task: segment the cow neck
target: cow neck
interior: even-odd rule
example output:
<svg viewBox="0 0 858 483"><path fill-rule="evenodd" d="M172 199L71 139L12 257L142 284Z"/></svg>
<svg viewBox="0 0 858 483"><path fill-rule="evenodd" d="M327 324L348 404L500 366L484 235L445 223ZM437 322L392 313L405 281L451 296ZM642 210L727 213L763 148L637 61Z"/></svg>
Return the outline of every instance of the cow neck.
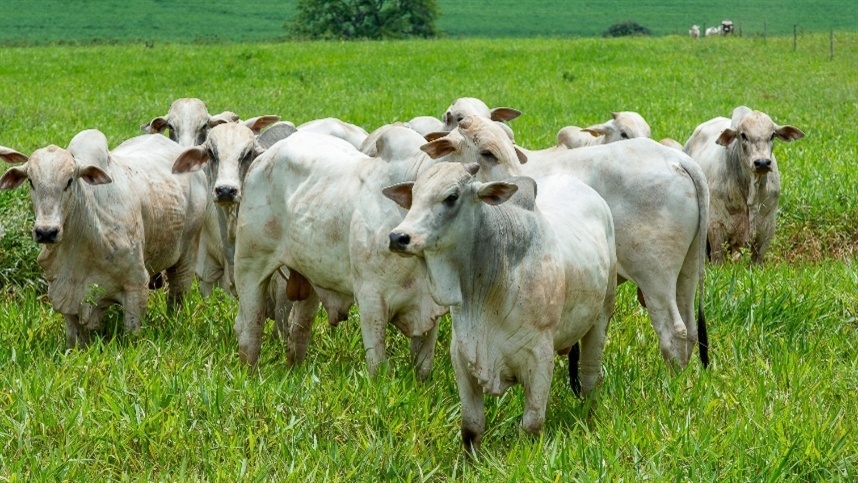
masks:
<svg viewBox="0 0 858 483"><path fill-rule="evenodd" d="M397 168L391 173L391 182L396 183L410 181L415 181L421 173L436 163L436 160L431 158L428 154L420 151L406 161L392 164L396 164Z"/></svg>
<svg viewBox="0 0 858 483"><path fill-rule="evenodd" d="M459 303L451 307L452 322L459 351L469 363L470 369L487 393L498 394L502 388L501 373L503 369L502 354L496 349L519 327L520 321L508 318L523 295L518 292L525 287L523 273L529 266L538 266L538 261L527 260L530 255L541 246L540 231L536 213L516 206L510 201L503 205L493 206L480 203L474 225L475 229L466 231L466 237L456 246L469 248L465 250L450 250L445 257L426 257L431 287L434 295L442 271L446 272L445 279L453 281L458 289Z"/></svg>
<svg viewBox="0 0 858 483"><path fill-rule="evenodd" d="M743 161L739 144L738 139L728 147L727 165L728 175L724 178L735 184L731 188L743 201L749 212L757 212L762 201L762 196L766 191L766 186L769 178L768 173L758 176L747 168L748 163Z"/></svg>

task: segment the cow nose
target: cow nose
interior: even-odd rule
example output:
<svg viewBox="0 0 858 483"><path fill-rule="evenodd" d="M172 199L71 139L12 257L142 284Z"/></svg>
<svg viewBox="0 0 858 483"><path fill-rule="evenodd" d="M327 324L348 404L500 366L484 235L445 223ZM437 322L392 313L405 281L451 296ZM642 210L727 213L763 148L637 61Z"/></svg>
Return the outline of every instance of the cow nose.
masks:
<svg viewBox="0 0 858 483"><path fill-rule="evenodd" d="M771 160L769 159L758 159L754 161L754 165L755 169L760 170L767 170L771 169Z"/></svg>
<svg viewBox="0 0 858 483"><path fill-rule="evenodd" d="M34 230L34 238L37 243L56 243L59 232L59 228L53 227L36 227Z"/></svg>
<svg viewBox="0 0 858 483"><path fill-rule="evenodd" d="M390 242L389 243L389 249L392 251L404 251L407 247L411 241L409 235L404 233L391 232L389 235Z"/></svg>
<svg viewBox="0 0 858 483"><path fill-rule="evenodd" d="M238 191L237 187L227 186L216 186L214 192L215 190L215 196L217 201L234 201L237 195Z"/></svg>

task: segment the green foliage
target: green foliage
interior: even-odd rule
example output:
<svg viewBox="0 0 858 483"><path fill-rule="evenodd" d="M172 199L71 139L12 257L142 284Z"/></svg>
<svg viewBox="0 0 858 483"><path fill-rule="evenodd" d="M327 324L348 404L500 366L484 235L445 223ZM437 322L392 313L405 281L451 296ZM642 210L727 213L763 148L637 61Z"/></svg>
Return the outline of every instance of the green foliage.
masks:
<svg viewBox="0 0 858 483"><path fill-rule="evenodd" d="M645 27L632 20L627 20L610 26L601 36L606 37L642 36L647 36L651 35L651 31Z"/></svg>
<svg viewBox="0 0 858 483"><path fill-rule="evenodd" d="M737 35L792 35L793 25L798 25L800 33L858 30L858 15L832 15L832 12L853 12L855 7L853 0L782 0L774 10L770 1L754 0L727 3L698 0L657 2L651 1L606 0L598 3L579 0L436 0L440 13L436 22L437 28L452 37L468 37L599 36L608 26L628 18L633 18L652 29L654 35L685 34L691 25L713 26L728 18L734 21ZM68 43L76 44L153 43L157 46L162 42L209 43L279 40L286 36L282 24L291 22L297 14L297 0L257 0L253 2L212 2L208 0L185 0L181 2L158 0L75 0L73 9L65 0L30 0L23 8L24 0L0 1L0 44L19 45Z"/></svg>
<svg viewBox="0 0 858 483"><path fill-rule="evenodd" d="M853 402L858 380L858 272L853 261L858 243L858 130L845 128L858 125L858 34L836 34L834 62L828 60L828 34L806 35L793 53L792 38L691 40L686 38L528 39L514 42L473 39L396 42L306 42L275 44L49 47L0 49L0 120L0 144L27 153L51 143L63 146L80 130L94 126L104 131L112 147L140 133L138 125L166 112L175 97L202 97L212 112L235 111L244 118L271 113L297 123L332 115L368 128L421 115L440 115L456 96L477 96L492 106L518 107L524 114L511 123L520 145L531 148L551 147L561 126L603 123L614 110L637 110L649 121L656 139L669 136L684 142L698 124L742 104L768 112L777 123L799 126L807 138L774 146L782 176L781 215L768 265L753 268L745 261L707 270L706 296L713 364L707 372L695 361L689 369L672 377L663 365L655 335L629 284L622 286L605 353L605 380L591 409L568 391L565 360L557 360L544 435L531 439L520 433L521 389L488 399L484 454L471 464L460 454L459 400L449 358L450 322L443 320L432 377L422 385L413 377L407 340L390 327L388 372L375 380L366 376L362 340L356 317L332 330L321 316L315 327L306 365L287 368L282 343L266 334L257 370L240 366L232 327L238 304L223 294L201 301L195 293L177 314L168 314L163 291L153 292L140 335L99 336L89 350L65 352L62 317L52 311L33 283L39 276L27 188L0 192L0 214L6 234L0 242L0 274L12 280L0 304L0 476L15 481L197 480L416 481L679 480L686 481L858 481L858 407ZM122 326L117 313L107 327Z"/></svg>
<svg viewBox="0 0 858 483"><path fill-rule="evenodd" d="M438 12L436 0L298 0L296 17L287 27L293 37L309 39L340 39L344 40L367 39L378 40L382 39L423 38L435 37L436 33L434 22Z"/></svg>

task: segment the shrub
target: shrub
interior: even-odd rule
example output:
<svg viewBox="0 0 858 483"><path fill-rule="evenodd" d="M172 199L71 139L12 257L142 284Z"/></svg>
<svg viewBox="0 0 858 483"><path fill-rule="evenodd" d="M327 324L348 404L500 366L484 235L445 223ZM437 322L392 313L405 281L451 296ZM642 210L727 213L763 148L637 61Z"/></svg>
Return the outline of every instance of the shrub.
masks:
<svg viewBox="0 0 858 483"><path fill-rule="evenodd" d="M627 20L610 26L603 34L603 37L641 36L650 36L652 31L632 20Z"/></svg>
<svg viewBox="0 0 858 483"><path fill-rule="evenodd" d="M412 37L433 38L437 33L434 22L438 15L438 10L435 0L299 0L297 6L297 15L291 23L285 25L292 37L314 39L396 39Z"/></svg>

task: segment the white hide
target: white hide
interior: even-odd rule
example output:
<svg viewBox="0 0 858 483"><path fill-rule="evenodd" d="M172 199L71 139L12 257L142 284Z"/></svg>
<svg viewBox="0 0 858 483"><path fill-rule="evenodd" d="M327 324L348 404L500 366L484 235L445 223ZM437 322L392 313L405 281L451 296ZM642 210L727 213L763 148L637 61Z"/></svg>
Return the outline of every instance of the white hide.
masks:
<svg viewBox="0 0 858 483"><path fill-rule="evenodd" d="M803 137L804 133L792 126L778 126L764 113L741 106L733 110L732 120L722 117L712 119L698 126L684 147L684 151L699 163L707 178L710 194L710 214L708 230L708 239L711 260L718 264L731 257L738 258L741 254L740 249L750 247L752 262L761 264L774 234L780 191L780 178L777 163L772 151L775 138L787 141Z"/></svg>
<svg viewBox="0 0 858 483"><path fill-rule="evenodd" d="M339 119L330 117L306 122L296 127L301 131L330 135L345 140L351 144L358 150L368 135L367 131L359 126L345 122Z"/></svg>
<svg viewBox="0 0 858 483"><path fill-rule="evenodd" d="M100 131L88 130L80 133L72 140L67 150L53 146L37 150L22 167L9 169L0 182L0 189L12 189L28 178L32 184L31 195L36 216L34 234L57 233L53 243L46 239L38 259L49 285L48 296L55 310L63 314L66 322L67 343L71 347L87 345L90 330L99 328L104 311L112 304L123 305L126 331L137 331L146 310L149 276L166 270L171 307L180 304L184 294L191 288L197 241L206 203L205 178L202 174L180 178L171 174L172 159L182 150L177 144L160 135L145 135L126 141L111 152L107 150L107 140ZM9 161L11 157L0 149L0 156Z"/></svg>
<svg viewBox="0 0 858 483"><path fill-rule="evenodd" d="M421 174L415 183L389 187L384 192L407 191L405 199L390 196L411 209L406 217L390 234L392 251L424 258L428 270L431 294L437 303L451 305L453 332L450 349L462 406L462 438L467 449L477 449L485 427L483 394L499 395L517 382L524 386L525 400L522 427L530 433L538 433L543 425L556 352L566 353L580 340L582 348L581 381L585 393L593 389L601 377L601 362L609 317L613 312L616 284L616 262L613 225L609 208L597 193L572 176L552 176L536 181L529 178L511 178L505 182L479 183L464 166L457 163L438 163Z"/></svg>
<svg viewBox="0 0 858 483"><path fill-rule="evenodd" d="M387 234L405 215L381 195L382 187L402 179L412 166L366 156L341 139L303 131L299 128L298 132L273 146L255 161L245 180L245 193L238 215L235 267L235 277L239 300L239 311L235 324L242 361L255 364L259 355L265 290L270 278L281 265L306 278L320 297L357 302L369 371L373 374L386 359L384 336L387 323L391 322L412 340L411 349L418 376L425 379L431 368L437 329L437 318L447 310L438 306L429 297L426 279L418 262L387 252ZM293 323L291 337L305 342L310 323L298 325ZM417 146L424 141L420 136L404 127L396 127L416 137Z"/></svg>

